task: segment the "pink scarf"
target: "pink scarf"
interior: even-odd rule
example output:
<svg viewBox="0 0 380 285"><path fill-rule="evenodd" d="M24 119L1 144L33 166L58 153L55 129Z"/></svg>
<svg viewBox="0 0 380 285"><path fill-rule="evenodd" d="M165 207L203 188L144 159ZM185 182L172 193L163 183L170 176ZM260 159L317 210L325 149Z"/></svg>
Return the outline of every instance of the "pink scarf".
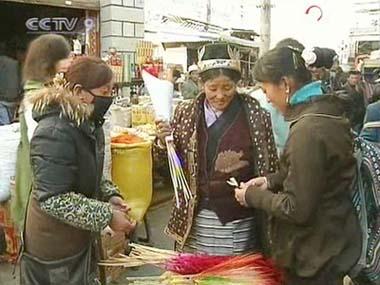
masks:
<svg viewBox="0 0 380 285"><path fill-rule="evenodd" d="M204 101L205 119L206 123L207 127L208 127L212 126L223 113L223 111L217 111L209 104L207 100Z"/></svg>

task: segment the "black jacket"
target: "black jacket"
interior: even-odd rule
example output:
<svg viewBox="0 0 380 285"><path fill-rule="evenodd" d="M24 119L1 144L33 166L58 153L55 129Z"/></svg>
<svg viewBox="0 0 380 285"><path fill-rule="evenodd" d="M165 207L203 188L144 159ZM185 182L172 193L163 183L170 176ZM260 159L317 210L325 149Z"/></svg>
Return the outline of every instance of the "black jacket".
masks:
<svg viewBox="0 0 380 285"><path fill-rule="evenodd" d="M102 174L104 149L104 136L101 126L96 127L87 120L78 127L72 120L61 116L61 109L56 107L34 117L39 124L35 131L31 143L31 163L34 170L35 180L33 187L34 194L38 201L42 202L55 195L66 193L72 191L83 194L89 198L96 198L99 191ZM38 171L39 168L49 172Z"/></svg>
<svg viewBox="0 0 380 285"><path fill-rule="evenodd" d="M90 244L92 232L98 233L109 224L112 218L112 210L108 200L117 193L105 193L104 188L104 180L102 181L104 138L101 123L95 124L90 118L92 107L81 103L78 97L72 95L66 91L57 91L53 89L45 89L35 93L27 99L33 104L34 117L38 124L30 144L30 157L32 172L32 194L28 207L25 231L25 243L27 252L44 260L54 260L74 255ZM69 235L70 242L66 243Z"/></svg>

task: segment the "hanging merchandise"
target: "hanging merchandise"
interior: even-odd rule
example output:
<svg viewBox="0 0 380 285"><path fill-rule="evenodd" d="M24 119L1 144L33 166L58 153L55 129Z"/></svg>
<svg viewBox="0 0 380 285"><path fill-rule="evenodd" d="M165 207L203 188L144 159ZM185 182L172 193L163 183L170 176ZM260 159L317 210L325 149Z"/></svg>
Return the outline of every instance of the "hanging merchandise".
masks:
<svg viewBox="0 0 380 285"><path fill-rule="evenodd" d="M74 39L73 42L73 53L76 55L81 55L82 53L82 47L81 43L78 39Z"/></svg>
<svg viewBox="0 0 380 285"><path fill-rule="evenodd" d="M153 59L149 57L143 66L143 70L144 70L152 75L156 77L158 77L161 71L162 66L159 61L153 61Z"/></svg>
<svg viewBox="0 0 380 285"><path fill-rule="evenodd" d="M133 59L131 54L124 54L124 68L123 66L124 74L124 82L130 82L132 79L133 75L131 70L132 66L132 59Z"/></svg>
<svg viewBox="0 0 380 285"><path fill-rule="evenodd" d="M138 65L142 65L148 62L149 59L152 58L153 54L153 46L152 42L144 41L140 41L137 46L136 51L137 63Z"/></svg>
<svg viewBox="0 0 380 285"><path fill-rule="evenodd" d="M122 59L120 55L117 51L116 48L111 47L106 58L106 61L112 70L114 74L115 80L116 83L120 83L123 82L123 63Z"/></svg>
<svg viewBox="0 0 380 285"><path fill-rule="evenodd" d="M153 43L148 41L141 41L137 43L136 54L136 63L134 67L135 78L141 79L142 77L142 71L144 70L148 70L148 72L155 76L158 76L160 68L160 65L154 62L153 59L153 51L154 53Z"/></svg>
<svg viewBox="0 0 380 285"><path fill-rule="evenodd" d="M112 138L111 146L112 150L112 180L119 188L121 193L131 208L129 214L131 218L137 221L142 221L145 214L151 202L152 196L152 157L151 153L152 143L129 133L124 133Z"/></svg>

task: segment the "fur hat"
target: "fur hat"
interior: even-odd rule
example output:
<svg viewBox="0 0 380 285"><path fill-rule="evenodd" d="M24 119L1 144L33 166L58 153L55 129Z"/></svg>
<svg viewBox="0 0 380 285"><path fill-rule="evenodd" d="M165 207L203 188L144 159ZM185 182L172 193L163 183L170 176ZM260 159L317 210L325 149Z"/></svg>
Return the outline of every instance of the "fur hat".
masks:
<svg viewBox="0 0 380 285"><path fill-rule="evenodd" d="M237 47L230 44L224 43L217 43L215 44L209 44L202 47L198 50L198 61L199 59L198 65L201 73L208 70L221 68L230 69L241 72L240 65L240 53Z"/></svg>
<svg viewBox="0 0 380 285"><path fill-rule="evenodd" d="M188 71L188 73L190 73L194 71L198 71L199 69L198 65L192 64L194 65L189 66Z"/></svg>

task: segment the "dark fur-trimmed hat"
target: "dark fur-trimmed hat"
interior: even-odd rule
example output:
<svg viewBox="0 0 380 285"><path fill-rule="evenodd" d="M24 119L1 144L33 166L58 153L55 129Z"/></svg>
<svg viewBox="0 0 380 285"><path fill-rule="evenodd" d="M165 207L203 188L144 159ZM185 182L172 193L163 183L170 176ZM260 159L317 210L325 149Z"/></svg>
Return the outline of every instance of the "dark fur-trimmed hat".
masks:
<svg viewBox="0 0 380 285"><path fill-rule="evenodd" d="M202 47L198 51L198 64L201 73L208 70L213 69L220 68L231 69L239 72L241 71L240 66L240 54L239 50L236 46L226 43L217 43L215 44L208 44Z"/></svg>

